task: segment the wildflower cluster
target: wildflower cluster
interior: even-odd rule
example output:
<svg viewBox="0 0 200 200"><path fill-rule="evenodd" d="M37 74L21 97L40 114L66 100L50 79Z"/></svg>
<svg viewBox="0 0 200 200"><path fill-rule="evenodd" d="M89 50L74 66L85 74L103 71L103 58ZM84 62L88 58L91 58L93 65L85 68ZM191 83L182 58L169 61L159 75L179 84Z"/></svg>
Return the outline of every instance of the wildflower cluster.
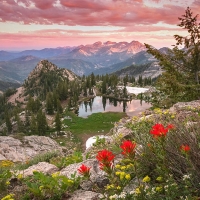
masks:
<svg viewBox="0 0 200 200"><path fill-rule="evenodd" d="M104 170L105 172L110 173L112 172L113 162L115 157L113 153L112 152L105 149L106 150L99 151L96 157L97 161L98 160L100 164L100 169Z"/></svg>
<svg viewBox="0 0 200 200"><path fill-rule="evenodd" d="M79 186L80 178L76 178L76 176L75 175L71 175L71 178L61 175L60 174L59 172L54 173L50 176L37 171L34 171L33 173L33 177L26 179L25 183L27 186L27 190L35 197L41 199L47 199L45 198L52 199L61 199L63 194L67 191L74 191Z"/></svg>
<svg viewBox="0 0 200 200"><path fill-rule="evenodd" d="M119 200L124 199L134 199L138 200L145 199L156 199L161 200L166 197L169 197L173 199L177 199L180 197L179 193L184 189L179 185L176 179L173 175L170 175L170 170L167 169L166 146L166 137L172 135L167 133L172 129L174 129L174 125L170 124L165 126L159 122L151 127L150 133L156 140L147 141L147 146L146 150L141 154L136 154L137 143L130 140L121 141L123 142L120 144L121 154L123 155L123 159L115 165L114 162L115 156L110 150L104 149L98 152L96 158L99 162L100 169L106 172L108 176L109 180L109 184L106 185L103 194L106 200L107 199ZM154 157L155 165L150 172L145 174L141 171L142 167L140 158L148 152L145 151L149 151ZM191 189L191 175L185 175L182 180L184 185L185 190L182 194L182 197L186 199L192 196L189 192ZM90 167L83 165L81 165L77 172L84 177L90 178ZM178 147L177 143L177 150L179 147L179 153L187 154L186 158L188 158L190 149L190 145L182 145ZM133 178L135 181L135 186L136 186L133 190L128 192L124 190Z"/></svg>
<svg viewBox="0 0 200 200"><path fill-rule="evenodd" d="M14 163L12 161L6 160L2 160L4 161L0 161L0 167L8 168L12 166L13 166Z"/></svg>
<svg viewBox="0 0 200 200"><path fill-rule="evenodd" d="M166 127L165 127L161 124L155 124L150 131L151 134L156 138L161 137L165 137L167 133L169 130L174 128L175 127L171 124L170 124Z"/></svg>

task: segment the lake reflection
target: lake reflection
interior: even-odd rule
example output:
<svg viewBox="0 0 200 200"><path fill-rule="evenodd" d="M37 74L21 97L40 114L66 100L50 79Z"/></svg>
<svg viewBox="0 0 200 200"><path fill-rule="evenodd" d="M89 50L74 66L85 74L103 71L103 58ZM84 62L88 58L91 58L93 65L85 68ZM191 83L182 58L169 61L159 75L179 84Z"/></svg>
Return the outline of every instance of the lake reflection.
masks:
<svg viewBox="0 0 200 200"><path fill-rule="evenodd" d="M101 96L96 96L96 97L87 101L81 102L78 112L78 116L83 117L88 117L86 116L93 114L91 113L107 112L111 111L112 112L126 112L128 116L134 116L143 111L146 109L150 108L152 106L148 103L142 102L140 100L122 101L118 101L114 99L110 98L100 97Z"/></svg>

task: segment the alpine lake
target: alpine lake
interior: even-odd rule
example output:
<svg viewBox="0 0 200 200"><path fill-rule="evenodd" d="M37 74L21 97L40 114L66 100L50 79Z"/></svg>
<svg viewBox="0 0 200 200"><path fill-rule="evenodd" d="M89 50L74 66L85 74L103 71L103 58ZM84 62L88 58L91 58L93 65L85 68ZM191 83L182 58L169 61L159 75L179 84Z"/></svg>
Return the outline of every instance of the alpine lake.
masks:
<svg viewBox="0 0 200 200"><path fill-rule="evenodd" d="M129 101L120 101L112 98L108 98L100 96L97 96L93 98L86 101L81 102L78 109L76 114L80 117L86 118L90 115L94 113L98 113L113 112L123 112L127 114L127 116L132 117L137 115L141 112L151 107L151 104L143 101L134 99Z"/></svg>

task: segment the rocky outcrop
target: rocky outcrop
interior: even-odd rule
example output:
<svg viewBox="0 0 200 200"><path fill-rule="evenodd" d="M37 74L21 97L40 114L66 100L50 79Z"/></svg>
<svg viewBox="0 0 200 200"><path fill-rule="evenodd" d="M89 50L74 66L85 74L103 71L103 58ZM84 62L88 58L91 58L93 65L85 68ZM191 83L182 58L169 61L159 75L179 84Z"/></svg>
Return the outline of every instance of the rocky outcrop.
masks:
<svg viewBox="0 0 200 200"><path fill-rule="evenodd" d="M33 175L33 172L36 171L41 172L45 174L49 174L50 175L60 170L54 165L46 162L39 162L38 164L30 166L30 167L22 171L19 171L18 174L22 174L23 177L25 178L25 177Z"/></svg>
<svg viewBox="0 0 200 200"><path fill-rule="evenodd" d="M179 102L173 105L170 109L170 111L175 112L177 112L187 110L194 109L192 110L196 109L200 109L200 100L194 100L196 101L186 102Z"/></svg>
<svg viewBox="0 0 200 200"><path fill-rule="evenodd" d="M67 200L97 200L102 198L102 195L99 193L94 192L90 191L78 190L74 192L73 195Z"/></svg>
<svg viewBox="0 0 200 200"><path fill-rule="evenodd" d="M62 152L62 148L55 141L48 137L42 136L26 136L21 140L8 136L0 136L0 160L10 160L14 162L25 161L39 154L42 154L48 152L57 151Z"/></svg>

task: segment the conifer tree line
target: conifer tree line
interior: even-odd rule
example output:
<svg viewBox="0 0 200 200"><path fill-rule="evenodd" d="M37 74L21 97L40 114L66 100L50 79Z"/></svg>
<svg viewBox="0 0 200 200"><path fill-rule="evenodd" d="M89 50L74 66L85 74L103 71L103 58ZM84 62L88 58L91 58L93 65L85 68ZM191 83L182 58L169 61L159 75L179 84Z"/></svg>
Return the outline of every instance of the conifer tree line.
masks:
<svg viewBox="0 0 200 200"><path fill-rule="evenodd" d="M190 8L188 7L185 12L186 13L179 18L179 24L177 25L187 31L187 36L174 35L175 41L176 43L171 50L169 49L167 53L163 53L158 50L149 44L145 44L148 53L152 54L158 61L164 72L160 77L156 83L157 92L153 93L153 98L152 102L155 106L164 107L168 107L179 101L189 101L193 100L200 99L200 23L198 17L198 15L194 15Z"/></svg>

